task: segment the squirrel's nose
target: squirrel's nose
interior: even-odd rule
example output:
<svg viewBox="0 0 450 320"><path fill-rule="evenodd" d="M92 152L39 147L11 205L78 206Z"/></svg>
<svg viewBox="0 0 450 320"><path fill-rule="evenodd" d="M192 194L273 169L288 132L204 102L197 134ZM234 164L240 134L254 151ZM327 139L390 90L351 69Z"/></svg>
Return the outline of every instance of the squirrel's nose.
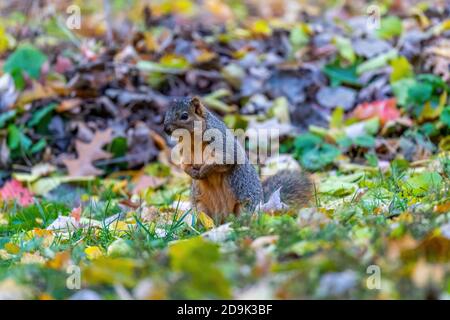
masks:
<svg viewBox="0 0 450 320"><path fill-rule="evenodd" d="M164 126L164 130L166 134L171 135L173 131L173 127L169 124L165 124Z"/></svg>

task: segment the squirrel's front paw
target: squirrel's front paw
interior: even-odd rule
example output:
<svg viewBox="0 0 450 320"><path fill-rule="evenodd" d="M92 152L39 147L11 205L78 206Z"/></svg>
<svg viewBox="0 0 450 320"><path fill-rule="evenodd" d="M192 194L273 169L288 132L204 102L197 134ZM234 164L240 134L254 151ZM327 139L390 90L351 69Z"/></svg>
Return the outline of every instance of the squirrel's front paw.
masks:
<svg viewBox="0 0 450 320"><path fill-rule="evenodd" d="M198 168L192 168L191 173L192 174L190 174L193 179L200 179L200 169Z"/></svg>
<svg viewBox="0 0 450 320"><path fill-rule="evenodd" d="M200 168L194 167L191 165L187 166L186 165L183 169L186 173L194 179L199 179L200 177Z"/></svg>

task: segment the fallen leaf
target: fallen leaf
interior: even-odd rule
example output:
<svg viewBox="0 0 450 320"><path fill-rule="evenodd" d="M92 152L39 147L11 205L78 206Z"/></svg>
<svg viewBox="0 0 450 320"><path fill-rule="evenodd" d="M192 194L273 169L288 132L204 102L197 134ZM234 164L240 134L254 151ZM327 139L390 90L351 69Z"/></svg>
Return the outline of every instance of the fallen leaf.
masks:
<svg viewBox="0 0 450 320"><path fill-rule="evenodd" d="M272 212L270 213L281 211L288 208L286 204L281 201L281 195L280 193L281 187L280 187L271 194L269 199L264 203L260 206L260 210L266 212Z"/></svg>
<svg viewBox="0 0 450 320"><path fill-rule="evenodd" d="M371 102L366 102L359 105L356 108L353 112L353 116L359 120L363 120L375 117L379 118L382 125L386 124L389 121L394 121L400 118L400 112L396 106L396 101L395 97L390 99Z"/></svg>
<svg viewBox="0 0 450 320"><path fill-rule="evenodd" d="M211 229L215 227L213 219L207 215L207 214L203 212L199 212L198 214L198 218L202 225L207 229Z"/></svg>
<svg viewBox="0 0 450 320"><path fill-rule="evenodd" d="M149 188L151 189L155 189L163 185L166 181L166 179L153 176L145 175L147 174L142 174L136 179L134 189L133 187L132 193L135 194L139 193L140 191L145 190Z"/></svg>
<svg viewBox="0 0 450 320"><path fill-rule="evenodd" d="M76 142L76 148L78 157L74 159L64 159L63 162L66 166L68 170L68 175L72 177L79 176L88 176L92 175L94 176L102 174L102 170L96 168L92 163L93 161L110 158L111 154L102 150L103 146L111 141L112 135L112 129L110 128L104 131L97 131L90 143L85 143L78 140Z"/></svg>
<svg viewBox="0 0 450 320"><path fill-rule="evenodd" d="M73 217L61 216L60 216L52 222L47 228L47 230L60 231L72 231L78 229L80 226L79 222Z"/></svg>
<svg viewBox="0 0 450 320"><path fill-rule="evenodd" d="M100 248L97 246L88 246L84 251L86 255L89 260L94 260L99 258L103 256L104 255Z"/></svg>
<svg viewBox="0 0 450 320"><path fill-rule="evenodd" d="M62 112L66 112L74 109L75 108L80 106L82 102L82 100L77 98L73 98L75 99L70 99L62 101L56 108L55 110L60 113Z"/></svg>
<svg viewBox="0 0 450 320"><path fill-rule="evenodd" d="M20 205L25 206L31 205L33 202L33 196L31 192L27 189L23 187L19 181L15 180L11 180L6 183L0 190L0 194L1 198L5 201L12 201L17 200Z"/></svg>
<svg viewBox="0 0 450 320"><path fill-rule="evenodd" d="M231 227L231 223L227 223L227 224L222 225L212 229L202 234L203 237L210 240L210 241L217 242L223 242L228 239L233 229Z"/></svg>
<svg viewBox="0 0 450 320"><path fill-rule="evenodd" d="M75 219L75 221L79 223L81 217L82 209L80 205L79 207L75 208L71 211L70 215L69 215L70 217Z"/></svg>

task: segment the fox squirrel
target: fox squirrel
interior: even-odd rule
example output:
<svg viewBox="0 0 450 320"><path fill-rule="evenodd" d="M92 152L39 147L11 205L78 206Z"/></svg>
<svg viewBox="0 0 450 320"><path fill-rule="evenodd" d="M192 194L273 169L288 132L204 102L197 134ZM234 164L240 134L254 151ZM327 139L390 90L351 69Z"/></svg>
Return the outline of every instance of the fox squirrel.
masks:
<svg viewBox="0 0 450 320"><path fill-rule="evenodd" d="M305 206L312 197L312 185L307 175L297 171L283 170L261 183L255 169L248 159L244 149L224 123L204 106L198 97L173 100L166 114L164 120L164 130L169 136L177 129L186 129L191 139L190 152L186 154L190 159L182 158L181 167L192 178L191 191L191 200L193 208L214 217L218 215L222 217L231 213L238 215L242 212L254 212L262 201L267 201L275 190L276 192L279 188L281 201L291 208ZM225 139L223 146L232 143L234 147L233 163L216 163L203 159L199 164L193 163L195 152L204 151L210 142L206 142L201 138L200 148L194 144L196 134L203 135L207 129L214 129ZM194 130L195 123L200 124L200 132ZM236 162L238 156L242 156L242 162Z"/></svg>

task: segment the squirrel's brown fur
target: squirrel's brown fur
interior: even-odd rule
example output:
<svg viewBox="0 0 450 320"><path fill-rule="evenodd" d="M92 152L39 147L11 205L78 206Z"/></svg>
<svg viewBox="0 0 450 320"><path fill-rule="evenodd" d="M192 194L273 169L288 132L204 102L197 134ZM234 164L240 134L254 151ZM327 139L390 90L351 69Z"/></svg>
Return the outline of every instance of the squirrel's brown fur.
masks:
<svg viewBox="0 0 450 320"><path fill-rule="evenodd" d="M182 169L193 178L191 188L191 200L194 208L211 216L224 215L232 213L237 215L243 211L253 212L264 199L268 199L273 192L280 188L281 200L291 207L297 207L306 205L310 199L312 192L311 184L308 177L298 172L285 170L267 179L262 185L255 169L246 156L244 150L237 140L233 137L234 148L234 160L240 155L244 159L243 163L220 164L216 163L209 163L205 160L199 164L193 164L189 161L182 162ZM231 133L224 123L203 106L199 98L184 98L173 102L166 114L164 121L165 131L170 134L177 129L187 129L191 135L191 149L190 160L194 159L194 122L199 120L202 124L203 132L208 129L217 129L223 137ZM208 143L201 140L202 145L200 150L204 150Z"/></svg>

